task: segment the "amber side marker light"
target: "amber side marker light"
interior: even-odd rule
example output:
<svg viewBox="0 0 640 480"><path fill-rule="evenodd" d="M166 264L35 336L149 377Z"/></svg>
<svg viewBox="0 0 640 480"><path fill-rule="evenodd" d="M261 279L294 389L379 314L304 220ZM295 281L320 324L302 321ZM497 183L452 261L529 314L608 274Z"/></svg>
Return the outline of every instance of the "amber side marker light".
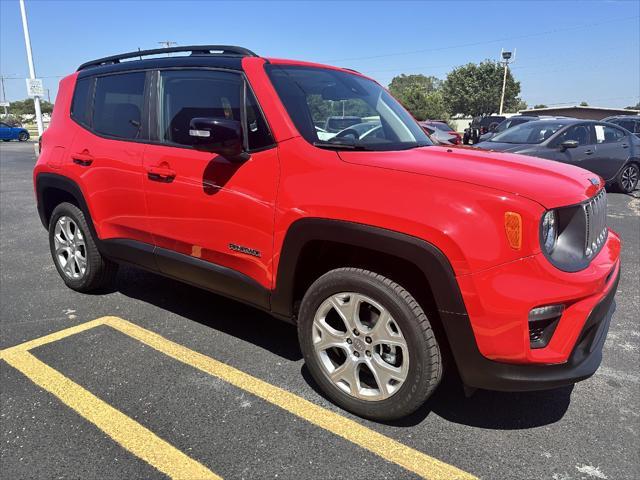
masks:
<svg viewBox="0 0 640 480"><path fill-rule="evenodd" d="M510 246L514 249L519 250L522 245L522 219L521 215L515 212L505 212L504 221L506 235Z"/></svg>

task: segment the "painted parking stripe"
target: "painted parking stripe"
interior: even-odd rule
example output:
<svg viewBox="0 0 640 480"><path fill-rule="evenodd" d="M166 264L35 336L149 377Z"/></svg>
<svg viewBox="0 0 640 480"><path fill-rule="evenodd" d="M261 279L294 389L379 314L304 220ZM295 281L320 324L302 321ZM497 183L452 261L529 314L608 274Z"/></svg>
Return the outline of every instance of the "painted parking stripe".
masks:
<svg viewBox="0 0 640 480"><path fill-rule="evenodd" d="M435 480L472 480L476 477L453 466L420 452L349 419L313 403L299 396L250 375L214 359L189 349L132 323L117 317L104 317L90 322L90 328L101 325L107 325L133 338L178 361L225 381L359 446L424 478ZM83 324L66 330L75 330L67 335L65 330L1 351L0 359L15 352L27 350L88 329Z"/></svg>
<svg viewBox="0 0 640 480"><path fill-rule="evenodd" d="M2 358L10 365L19 371L37 385L55 396L65 404L105 433L124 448L173 479L192 479L221 480L221 478L202 465L157 436L152 432L103 401L54 369L42 362L25 350L15 350L8 353L3 353Z"/></svg>

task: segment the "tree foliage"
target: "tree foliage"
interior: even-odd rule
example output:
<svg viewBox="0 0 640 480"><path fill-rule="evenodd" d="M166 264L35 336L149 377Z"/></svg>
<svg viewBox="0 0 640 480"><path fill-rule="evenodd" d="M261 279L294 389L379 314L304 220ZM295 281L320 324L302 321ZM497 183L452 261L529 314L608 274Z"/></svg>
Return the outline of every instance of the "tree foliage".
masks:
<svg viewBox="0 0 640 480"><path fill-rule="evenodd" d="M532 108L537 109L544 108L548 108L548 106L544 104L537 104Z"/></svg>
<svg viewBox="0 0 640 480"><path fill-rule="evenodd" d="M35 115L35 110L34 103L33 99L29 98L21 101L10 102L8 109L10 113L17 116L29 114L31 115ZM41 109L42 113L52 113L53 109L53 104L48 102L41 99L40 101Z"/></svg>
<svg viewBox="0 0 640 480"><path fill-rule="evenodd" d="M640 103L639 101L636 105L630 106L625 107L625 109L632 110L640 110Z"/></svg>
<svg viewBox="0 0 640 480"><path fill-rule="evenodd" d="M442 119L447 120L449 116L442 93L442 80L432 76L427 76L420 74L416 74L408 75L403 74L394 77L389 85L389 91L417 120L436 119Z"/></svg>
<svg viewBox="0 0 640 480"><path fill-rule="evenodd" d="M527 110L528 106L526 102L520 98L516 98L516 102L513 106L508 108L504 108L505 113L517 113L523 110Z"/></svg>
<svg viewBox="0 0 640 480"><path fill-rule="evenodd" d="M581 101L583 102L580 102L579 106L588 106L588 103L585 101Z"/></svg>
<svg viewBox="0 0 640 480"><path fill-rule="evenodd" d="M504 67L499 63L488 59L478 64L471 63L456 68L448 74L443 86L443 94L445 103L449 111L453 114L462 114L474 116L491 114L499 111L504 71ZM514 79L509 70L507 74L504 103L504 111L513 111L518 107L520 88L520 83Z"/></svg>

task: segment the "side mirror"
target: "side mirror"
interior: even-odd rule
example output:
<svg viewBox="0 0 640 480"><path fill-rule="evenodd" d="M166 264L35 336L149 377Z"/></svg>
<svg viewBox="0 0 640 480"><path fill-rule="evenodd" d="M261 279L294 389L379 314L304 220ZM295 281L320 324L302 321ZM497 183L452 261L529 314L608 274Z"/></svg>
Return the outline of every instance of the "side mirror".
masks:
<svg viewBox="0 0 640 480"><path fill-rule="evenodd" d="M189 135L193 141L193 145L196 149L216 153L232 161L237 162L246 161L250 156L244 151L243 144L243 138L242 125L240 121L222 118L204 117L200 117L191 119L189 126Z"/></svg>
<svg viewBox="0 0 640 480"><path fill-rule="evenodd" d="M578 141L574 140L566 140L560 144L561 150L563 152L570 148L577 148L579 145Z"/></svg>

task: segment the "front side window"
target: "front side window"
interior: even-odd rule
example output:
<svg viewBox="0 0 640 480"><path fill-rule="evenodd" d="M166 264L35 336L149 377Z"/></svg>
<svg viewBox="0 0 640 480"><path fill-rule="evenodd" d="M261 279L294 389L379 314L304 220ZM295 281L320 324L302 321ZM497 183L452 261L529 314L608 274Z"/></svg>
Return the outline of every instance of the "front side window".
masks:
<svg viewBox="0 0 640 480"><path fill-rule="evenodd" d="M160 132L160 139L166 143L191 146L195 142L189 134L190 121L195 118L220 118L231 120L241 121L241 112L240 108L243 84L241 76L235 73L203 70L176 70L160 72L160 100L159 104Z"/></svg>
<svg viewBox="0 0 640 480"><path fill-rule="evenodd" d="M98 133L124 139L141 139L142 113L144 102L145 71L97 77L96 81L92 128Z"/></svg>
<svg viewBox="0 0 640 480"><path fill-rule="evenodd" d="M584 125L577 125L569 128L561 134L559 136L555 143L559 145L563 142L569 140L576 141L579 146L588 145L593 143L591 139L590 131L588 126Z"/></svg>
<svg viewBox="0 0 640 480"><path fill-rule="evenodd" d="M291 66L267 65L266 70L278 94L300 134L309 142L319 147L341 149L366 150L399 150L424 146L432 144L426 134L413 118L409 115L389 93L376 83L358 75L326 68Z"/></svg>

